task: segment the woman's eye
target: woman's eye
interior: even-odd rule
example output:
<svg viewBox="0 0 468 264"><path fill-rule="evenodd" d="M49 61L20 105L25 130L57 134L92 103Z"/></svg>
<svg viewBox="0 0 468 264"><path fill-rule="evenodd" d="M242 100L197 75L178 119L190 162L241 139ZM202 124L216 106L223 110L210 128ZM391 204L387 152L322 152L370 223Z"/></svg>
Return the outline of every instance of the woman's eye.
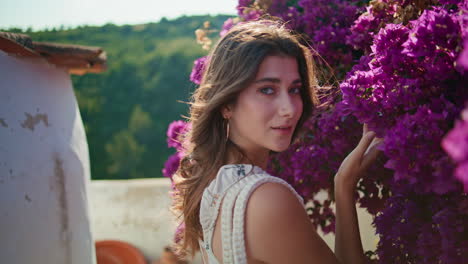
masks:
<svg viewBox="0 0 468 264"><path fill-rule="evenodd" d="M264 87L266 88L261 88L260 91L261 93L269 95L274 93L274 89L270 87Z"/></svg>
<svg viewBox="0 0 468 264"><path fill-rule="evenodd" d="M296 94L300 94L301 90L301 88L299 87L295 87L290 89L290 93Z"/></svg>

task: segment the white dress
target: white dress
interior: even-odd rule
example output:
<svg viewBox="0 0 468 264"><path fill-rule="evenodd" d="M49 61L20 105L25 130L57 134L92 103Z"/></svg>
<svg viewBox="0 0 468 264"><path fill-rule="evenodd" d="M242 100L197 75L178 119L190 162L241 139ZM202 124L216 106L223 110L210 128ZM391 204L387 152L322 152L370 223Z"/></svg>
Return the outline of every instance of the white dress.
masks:
<svg viewBox="0 0 468 264"><path fill-rule="evenodd" d="M204 259L204 264L219 264L212 250L212 240L217 218L220 210L222 210L221 228L223 264L246 264L247 262L244 235L244 219L247 202L250 196L255 189L262 184L268 182L274 182L282 184L288 187L296 196L302 205L304 200L297 193L288 183L281 179L270 175L259 167L246 164L232 164L225 165L220 168L216 177L204 191L201 202L200 213L200 221L203 231L203 236L205 241L199 240L200 248L205 250L208 260Z"/></svg>

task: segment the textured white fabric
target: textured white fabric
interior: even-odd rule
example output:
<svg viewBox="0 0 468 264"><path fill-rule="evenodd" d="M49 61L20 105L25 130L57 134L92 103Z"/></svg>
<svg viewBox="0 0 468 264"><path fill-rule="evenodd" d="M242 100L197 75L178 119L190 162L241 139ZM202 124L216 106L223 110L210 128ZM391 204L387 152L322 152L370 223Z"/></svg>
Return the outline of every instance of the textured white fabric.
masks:
<svg viewBox="0 0 468 264"><path fill-rule="evenodd" d="M242 264L247 263L244 234L245 214L247 202L250 196L255 189L262 184L268 182L276 182L285 185L295 194L299 201L303 204L303 200L297 193L288 183L281 179L270 175L259 167L246 164L235 164L233 165L225 165L220 168L216 177L205 190L202 197L200 211L200 222L202 226L205 241L199 240L200 248L203 248L207 254L208 260L204 259L204 264L218 264L219 262L214 255L212 249L212 239L215 225L220 209L222 210L221 229L223 256L223 263Z"/></svg>

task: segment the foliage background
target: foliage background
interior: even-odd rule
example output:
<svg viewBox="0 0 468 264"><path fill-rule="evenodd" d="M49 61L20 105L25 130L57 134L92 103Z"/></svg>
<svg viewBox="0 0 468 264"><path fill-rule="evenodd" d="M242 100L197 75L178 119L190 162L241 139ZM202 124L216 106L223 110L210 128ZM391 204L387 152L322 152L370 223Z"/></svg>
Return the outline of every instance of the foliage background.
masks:
<svg viewBox="0 0 468 264"><path fill-rule="evenodd" d="M196 43L194 31L202 26L204 21L210 21L214 28L220 28L228 16L220 15L218 16L183 16L173 20L162 19L157 23L117 26L111 23L100 27L94 26L81 26L73 29L57 28L36 32L14 28L0 30L27 34L35 41L40 41L97 46L102 47L107 53L108 69L103 73L72 77L73 84L88 138L93 179L120 179L154 177L162 177L162 170L164 162L171 152L167 147L166 138L166 128L171 121L187 114L188 105L179 101L186 102L195 85L188 80L194 59L207 53Z"/></svg>

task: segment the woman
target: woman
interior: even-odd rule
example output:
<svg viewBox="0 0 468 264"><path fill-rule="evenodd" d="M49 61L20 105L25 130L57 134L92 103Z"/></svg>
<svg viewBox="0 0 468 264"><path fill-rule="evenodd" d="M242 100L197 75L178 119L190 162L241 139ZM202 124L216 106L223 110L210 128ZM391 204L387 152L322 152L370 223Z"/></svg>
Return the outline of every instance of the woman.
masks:
<svg viewBox="0 0 468 264"><path fill-rule="evenodd" d="M297 140L298 132L318 101L314 89L317 85L310 53L288 29L273 21L256 21L235 26L217 43L210 55L200 85L194 94L190 114L191 129L187 135L186 154L175 176L176 188L174 209L179 211L185 225L178 244L180 252L193 254L200 249L205 263L364 263L364 257L359 232L354 199L355 187L360 175L377 154L373 143L374 133L364 130L362 139L354 151L345 159L335 177L336 225L335 255L316 233L305 211L302 199L288 183L265 172L269 154L286 150L293 140Z"/></svg>

